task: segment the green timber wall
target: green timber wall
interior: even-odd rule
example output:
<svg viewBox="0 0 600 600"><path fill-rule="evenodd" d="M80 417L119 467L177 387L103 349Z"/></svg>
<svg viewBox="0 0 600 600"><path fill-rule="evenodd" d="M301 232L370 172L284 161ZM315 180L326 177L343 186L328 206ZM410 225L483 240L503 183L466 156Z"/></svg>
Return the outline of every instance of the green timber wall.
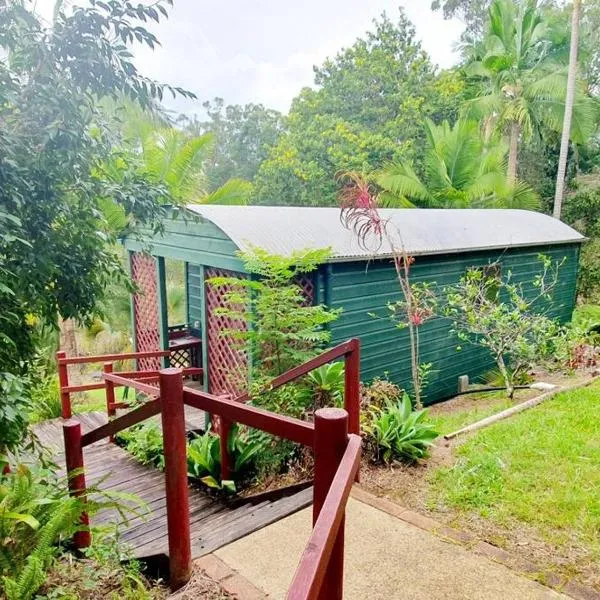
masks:
<svg viewBox="0 0 600 600"><path fill-rule="evenodd" d="M327 302L331 307L344 309L341 317L330 326L333 345L355 336L361 339L361 380L366 381L385 374L393 381L406 388L410 388L410 349L407 330L399 330L388 319L387 303L401 298L393 266L389 260L379 260L368 263L363 262L335 263L330 265L327 284ZM497 260L501 263L503 277L511 270L513 281L522 283L527 291L535 292L532 282L541 267L538 255L542 253L559 260L566 259L560 270L559 282L554 291L549 315L564 322L570 320L574 308L579 244L547 247L518 248L502 252L483 252L417 257L411 269L412 282L425 281L437 284L438 289L457 282L468 268L486 265ZM456 394L458 376L468 374L473 381L496 366L487 352L475 346L463 343L458 351L458 339L451 333L451 322L442 318L435 318L420 327L420 350L422 363L432 363L432 372L425 393L425 403L429 404ZM368 313L374 313L381 318L372 317Z"/></svg>
<svg viewBox="0 0 600 600"><path fill-rule="evenodd" d="M152 236L150 231L141 231L142 242L135 238L127 238L124 245L128 250L137 251L145 250L156 256L162 256L184 261L196 265L202 265L244 272L242 261L236 256L237 247L229 237L211 222L190 216L184 219L180 216L173 219L165 219L164 224L164 234Z"/></svg>

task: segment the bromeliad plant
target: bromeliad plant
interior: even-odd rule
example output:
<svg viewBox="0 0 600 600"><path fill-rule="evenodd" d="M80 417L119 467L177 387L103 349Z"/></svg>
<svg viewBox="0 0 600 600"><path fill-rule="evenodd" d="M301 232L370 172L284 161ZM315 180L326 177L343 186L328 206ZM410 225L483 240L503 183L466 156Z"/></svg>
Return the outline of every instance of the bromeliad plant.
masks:
<svg viewBox="0 0 600 600"><path fill-rule="evenodd" d="M236 425L231 429L228 441L229 456L233 463L232 473L234 480L221 480L221 464L220 439L209 430L203 434L195 437L188 445L188 474L204 483L207 487L232 493L236 491L236 483L248 477L254 468L254 462L262 449L262 445Z"/></svg>
<svg viewBox="0 0 600 600"><path fill-rule="evenodd" d="M367 438L367 443L371 446L374 460L388 464L396 460L405 460L411 462L428 457L430 448L439 434L431 423L426 421L427 410L413 411L409 396L405 393L398 402L388 401L381 407L373 406L370 410L363 428Z"/></svg>
<svg viewBox="0 0 600 600"><path fill-rule="evenodd" d="M343 396L345 380L345 370L343 362L333 362L335 363L326 364L312 371L307 375L308 387L304 390L307 404L312 404L312 414L320 408L327 407L341 407L343 404Z"/></svg>

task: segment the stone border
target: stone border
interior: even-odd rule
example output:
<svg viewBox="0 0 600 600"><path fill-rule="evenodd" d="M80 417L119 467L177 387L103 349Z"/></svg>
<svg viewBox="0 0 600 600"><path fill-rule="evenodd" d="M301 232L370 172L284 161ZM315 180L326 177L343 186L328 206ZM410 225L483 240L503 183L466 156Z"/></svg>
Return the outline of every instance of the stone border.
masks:
<svg viewBox="0 0 600 600"><path fill-rule="evenodd" d="M352 497L364 503L414 526L444 539L464 546L475 553L486 557L526 576L545 586L567 595L576 600L600 600L600 594L592 588L561 577L555 573L543 570L533 563L477 538L469 532L450 527L432 518L422 515L404 507L388 499L378 497L359 486L355 484L351 493Z"/></svg>
<svg viewBox="0 0 600 600"><path fill-rule="evenodd" d="M234 597L238 600L266 600L268 596L239 573L227 565L227 564L214 554L208 554L194 561L194 568L200 569L211 579L219 583L223 590Z"/></svg>

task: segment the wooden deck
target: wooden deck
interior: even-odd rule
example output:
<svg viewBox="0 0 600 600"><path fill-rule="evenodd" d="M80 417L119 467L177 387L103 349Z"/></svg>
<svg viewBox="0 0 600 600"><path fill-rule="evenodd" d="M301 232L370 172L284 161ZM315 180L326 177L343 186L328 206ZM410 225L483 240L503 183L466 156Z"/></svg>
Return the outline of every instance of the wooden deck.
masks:
<svg viewBox="0 0 600 600"><path fill-rule="evenodd" d="M142 465L136 461L123 449L106 441L100 441L84 449L84 459L88 486L96 485L101 490L135 495L143 503L142 516L130 515L126 523L115 509L104 510L94 516L91 523L95 526L118 526L119 536L122 541L129 545L134 556L139 558L168 553L164 475L154 468ZM213 498L197 487L190 486L190 517L193 558L197 558L297 511L312 503L312 487L276 500L255 501L238 499L228 502ZM34 429L43 445L56 452L55 460L60 466L64 465L61 418L35 425ZM75 418L81 422L84 433L107 422L106 414L98 412L78 414ZM198 429L199 416L186 412L186 428ZM199 412L204 424L204 413Z"/></svg>

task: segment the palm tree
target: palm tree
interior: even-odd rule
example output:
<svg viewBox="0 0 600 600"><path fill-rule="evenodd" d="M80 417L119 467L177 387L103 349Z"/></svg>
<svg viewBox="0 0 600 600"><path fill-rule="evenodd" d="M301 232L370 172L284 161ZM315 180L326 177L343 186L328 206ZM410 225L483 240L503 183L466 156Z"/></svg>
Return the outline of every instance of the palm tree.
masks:
<svg viewBox="0 0 600 600"><path fill-rule="evenodd" d="M540 199L528 185L516 181L509 184L505 176L507 148L502 142L486 143L476 121L460 120L452 127L447 122L437 125L427 119L426 124L426 143L423 179L418 175L410 163L390 164L375 176L375 181L381 188L380 201L383 206L414 206L447 208L490 207L537 208Z"/></svg>
<svg viewBox="0 0 600 600"><path fill-rule="evenodd" d="M215 191L208 193L208 181L204 166L214 149L214 134L208 133L198 136L191 136L171 126L149 127L138 129L138 145L144 174L152 180L165 184L174 200L178 202L192 202L206 204L219 204L238 205L247 204L252 187L251 183L240 179L231 179Z"/></svg>
<svg viewBox="0 0 600 600"><path fill-rule="evenodd" d="M498 131L507 138L509 149L507 169L507 179L511 182L516 180L519 143L546 128L557 132L561 130L564 115L567 74L563 61L561 44L555 44L547 21L534 0L522 0L516 3L511 0L493 0L489 10L489 29L482 46L472 50L480 55L466 67L466 74L479 80L482 86L481 95L467 103L466 116L483 120L485 132ZM577 85L574 97L572 126L570 136L573 141L583 142L592 134L594 126L594 102L585 92L582 85Z"/></svg>
<svg viewBox="0 0 600 600"><path fill-rule="evenodd" d="M558 164L553 215L557 220L561 218L562 207L567 161L572 115L575 95L577 71L577 60L579 36L579 30L581 7L581 0L574 0L573 3L571 29L571 35L569 63L564 118L562 131L560 152Z"/></svg>
<svg viewBox="0 0 600 600"><path fill-rule="evenodd" d="M165 115L158 109L146 111L128 101L117 102L104 100L102 109L114 120L113 127L118 129L123 142L121 151L115 153L113 160L98 167L99 174L117 186L121 183L128 163L135 163L138 175L156 184L163 184L165 201L180 204L192 203L230 205L247 205L252 191L252 183L234 177L215 190L209 193L209 184L205 166L214 149L214 136L211 132L198 136L188 134L170 125ZM131 219L120 205L108 197L97 199L107 226L111 232L123 235L128 232Z"/></svg>

